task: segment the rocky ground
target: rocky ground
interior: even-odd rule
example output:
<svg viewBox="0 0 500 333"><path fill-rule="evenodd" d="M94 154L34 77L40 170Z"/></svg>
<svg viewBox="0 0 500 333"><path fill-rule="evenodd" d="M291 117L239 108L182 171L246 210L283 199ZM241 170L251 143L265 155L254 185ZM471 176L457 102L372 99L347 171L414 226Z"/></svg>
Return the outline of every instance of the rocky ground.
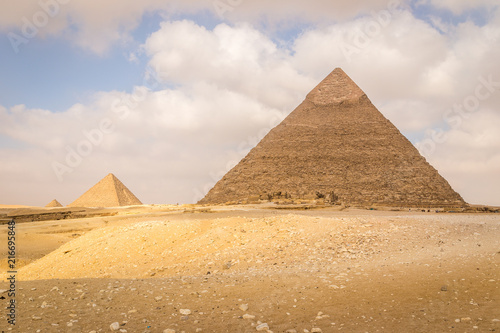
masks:
<svg viewBox="0 0 500 333"><path fill-rule="evenodd" d="M273 210L250 207L233 207L208 210L120 216L64 221L18 224L19 252L27 265L19 270L17 326L11 331L26 332L198 332L440 332L477 332L500 331L500 216L496 214L449 214L366 211L362 210L336 211L327 209L302 211ZM0 318L0 329L9 330L4 312ZM7 283L1 282L0 289L7 289Z"/></svg>

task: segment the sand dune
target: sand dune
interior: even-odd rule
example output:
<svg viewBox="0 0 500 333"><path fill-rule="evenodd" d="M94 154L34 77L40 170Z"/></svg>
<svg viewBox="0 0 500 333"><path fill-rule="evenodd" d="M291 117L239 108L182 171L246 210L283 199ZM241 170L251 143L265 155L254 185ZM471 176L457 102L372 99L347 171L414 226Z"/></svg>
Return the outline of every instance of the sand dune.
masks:
<svg viewBox="0 0 500 333"><path fill-rule="evenodd" d="M72 223L38 222L35 227L26 222L19 226L24 237L45 239L56 232L50 225L59 225L66 240L62 246L53 245L53 251L20 269L20 321L24 332L46 331L51 332L106 332L113 321L129 332L162 332L167 328L179 332L252 332L266 323L272 332L301 332L315 328L323 332L346 331L352 332L401 331L459 331L500 329L497 310L500 303L500 217L495 214L414 214L389 212L309 211L290 213L271 210L226 209L208 213L165 213L154 216L120 216L77 220ZM190 309L191 315L182 314L180 309Z"/></svg>

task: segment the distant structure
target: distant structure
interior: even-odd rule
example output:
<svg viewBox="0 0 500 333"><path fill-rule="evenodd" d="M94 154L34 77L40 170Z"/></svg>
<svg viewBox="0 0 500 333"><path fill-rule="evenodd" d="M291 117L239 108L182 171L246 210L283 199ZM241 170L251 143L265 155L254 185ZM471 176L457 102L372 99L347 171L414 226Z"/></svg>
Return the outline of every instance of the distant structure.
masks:
<svg viewBox="0 0 500 333"><path fill-rule="evenodd" d="M62 207L64 206L60 203L55 199L53 200L44 207L51 208Z"/></svg>
<svg viewBox="0 0 500 333"><path fill-rule="evenodd" d="M110 173L75 201L68 205L68 207L112 207L136 205L142 205L141 201L117 178L111 173Z"/></svg>
<svg viewBox="0 0 500 333"><path fill-rule="evenodd" d="M414 146L401 134L397 128L378 111L365 94L341 69L337 68L309 93L304 101L280 124L269 132L256 147L219 181L199 203L204 204L216 204L229 202L276 198L307 199L323 198L327 201L348 204L394 206L414 206L425 207L462 206L467 205L460 195L452 189L448 182L422 157Z"/></svg>

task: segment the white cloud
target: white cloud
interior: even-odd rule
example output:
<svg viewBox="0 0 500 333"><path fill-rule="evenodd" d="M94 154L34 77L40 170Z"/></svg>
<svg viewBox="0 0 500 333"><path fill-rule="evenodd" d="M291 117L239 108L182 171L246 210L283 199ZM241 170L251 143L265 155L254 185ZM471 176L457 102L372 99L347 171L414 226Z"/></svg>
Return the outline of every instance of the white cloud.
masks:
<svg viewBox="0 0 500 333"><path fill-rule="evenodd" d="M155 32L147 41L144 46L147 53L151 57L150 66L156 70L160 78L169 81L184 84L191 84L198 81L212 83L221 88L236 91L275 108L284 108L288 110L296 105L306 90L313 86L315 82L299 73L292 67L288 50L279 48L267 37L247 24L243 24L232 27L225 24L219 25L210 31L189 21L163 23L159 31Z"/></svg>
<svg viewBox="0 0 500 333"><path fill-rule="evenodd" d="M143 49L150 58L150 65L161 79L170 82L174 88L150 90L138 86L133 94L113 91L96 93L94 100L60 113L17 106L8 110L0 107L0 134L27 145L25 149L0 148L0 153L9 158L1 165L0 182L12 190L17 182L34 187L30 194L12 191L12 203L36 202L49 183L58 200L69 203L109 172L114 172L145 202L190 202L197 191L207 191L205 184L212 183L257 142L266 131L301 102L307 92L335 67L342 67L360 86L385 115L404 132L423 133L425 129L443 126L443 116L446 111L475 92L479 76L500 81L500 74L497 60L500 56L498 12L487 26L478 27L468 22L452 28L444 35L406 10L400 9L392 13L390 20L378 33L371 34L367 43L357 45L353 31L366 33L378 18L368 15L350 21L314 27L303 33L287 46L275 41L248 23L221 24L210 30L190 21L165 22L143 45ZM497 90L459 129L450 130L448 141L440 145L430 160L468 201L492 203L499 197L496 189L477 186L489 182L499 189L497 148L498 108L500 96ZM70 174L64 175L64 183L58 183L51 166L53 161L65 162L68 147L76 149L81 142L87 140L85 133L97 128L103 119L110 119L114 128ZM127 117L120 119L119 101L129 101L131 108ZM341 48L346 43L357 48L348 59ZM105 42L94 50L100 53L109 42ZM54 194L43 201L52 201ZM23 174L30 176L20 181ZM323 9L329 6L325 1Z"/></svg>
<svg viewBox="0 0 500 333"><path fill-rule="evenodd" d="M458 15L468 10L476 8L484 7L488 9L494 8L498 6L498 0L477 0L473 1L467 0L422 0L421 3L426 3L431 4L437 8L446 9L450 10L454 14Z"/></svg>
<svg viewBox="0 0 500 333"><path fill-rule="evenodd" d="M68 203L75 199L84 190L109 172L115 172L131 179L131 188L138 188L137 196L145 202L189 202L193 200L195 189L205 182L204 178L212 171L224 168L226 163L223 159L232 155L240 144L263 128L267 128L273 119L283 119L284 115L278 110L262 104L244 95L203 82L189 88L178 90L165 90L154 92L141 89L136 89L136 95L113 92L99 94L98 99L88 107L77 105L62 113L55 113L18 106L9 110L0 108L0 134L28 145L29 149L16 151L0 147L0 154L10 157L2 165L1 182L14 188L16 184L32 184L33 191L11 191L6 199L12 202L36 202L40 204L41 193L59 192L58 200ZM72 172L59 171L64 182L58 182L57 174L53 168L53 161L71 168ZM113 126L109 132L100 132L100 123L106 119ZM126 101L140 101L129 108L122 108ZM50 184L50 191L46 191L42 185ZM75 151L81 159L75 162ZM138 90L147 92L139 96ZM30 175L21 180L23 174ZM45 182L40 183L36 175Z"/></svg>
<svg viewBox="0 0 500 333"><path fill-rule="evenodd" d="M449 181L456 190L461 193L466 201L475 204L482 204L499 205L500 191L500 141L500 132L496 129L500 128L500 115L497 111L482 109L463 122L462 127L445 132L446 138L445 142L436 144L435 149L427 158Z"/></svg>
<svg viewBox="0 0 500 333"><path fill-rule="evenodd" d="M236 2L224 0L193 0L189 1L171 0L145 0L141 1L129 0L88 1L48 0L32 0L12 2L1 2L0 19L0 32L11 32L28 39L49 36L63 36L83 49L102 55L106 54L115 43L127 43L131 41L130 33L137 27L145 13L159 11L167 17L180 13L199 13L210 10L216 18L219 12L217 4L225 4L223 14L219 19L225 19L233 21L250 21L254 22L263 21L270 25L284 25L292 17L307 22L319 20L340 20L350 18L360 14L386 7L389 3L398 0L360 0L341 3L321 0L314 0L306 2L298 0L282 0L270 2L261 0ZM24 28L31 35L31 30L36 30L35 36L28 36L21 33Z"/></svg>
<svg viewBox="0 0 500 333"><path fill-rule="evenodd" d="M11 32L23 37L22 30L29 31L36 30L35 34L27 39L50 36L62 36L81 48L102 55L106 54L114 44L126 44L131 42L131 33L140 23L146 13L159 12L168 18L180 13L198 13L211 12L215 19L222 19L232 22L248 22L265 25L269 29L276 29L292 27L299 22L323 25L351 20L358 17L397 6L409 9L409 0L358 0L345 2L318 0L313 0L305 2L300 0L255 1L201 0L182 1L178 0L147 0L141 1L127 0L89 1L47 0L29 0L15 2L1 3L0 18L0 32L7 33ZM458 14L469 9L485 7L491 10L498 5L496 0L480 0L472 2L467 0L423 0L422 3L429 3L438 8L446 8ZM219 17L221 7L223 3L223 15Z"/></svg>

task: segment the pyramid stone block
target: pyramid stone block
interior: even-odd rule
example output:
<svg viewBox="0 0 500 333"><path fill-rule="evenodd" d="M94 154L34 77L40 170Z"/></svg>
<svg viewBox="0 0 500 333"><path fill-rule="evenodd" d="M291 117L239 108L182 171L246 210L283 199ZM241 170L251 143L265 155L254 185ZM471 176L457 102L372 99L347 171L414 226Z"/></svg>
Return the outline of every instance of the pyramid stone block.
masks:
<svg viewBox="0 0 500 333"><path fill-rule="evenodd" d="M307 95L306 99L281 123L267 134L256 147L219 181L199 203L204 204L218 204L233 201L245 201L257 195L264 200L279 195L294 199L309 199L323 197L328 200L346 204L394 206L462 206L467 205L460 195L452 189L448 182L422 157L414 146L400 132L396 127L379 112L364 92L338 67Z"/></svg>
<svg viewBox="0 0 500 333"><path fill-rule="evenodd" d="M69 205L67 207L116 207L121 206L142 205L141 201L117 178L112 174L110 173L80 197Z"/></svg>

